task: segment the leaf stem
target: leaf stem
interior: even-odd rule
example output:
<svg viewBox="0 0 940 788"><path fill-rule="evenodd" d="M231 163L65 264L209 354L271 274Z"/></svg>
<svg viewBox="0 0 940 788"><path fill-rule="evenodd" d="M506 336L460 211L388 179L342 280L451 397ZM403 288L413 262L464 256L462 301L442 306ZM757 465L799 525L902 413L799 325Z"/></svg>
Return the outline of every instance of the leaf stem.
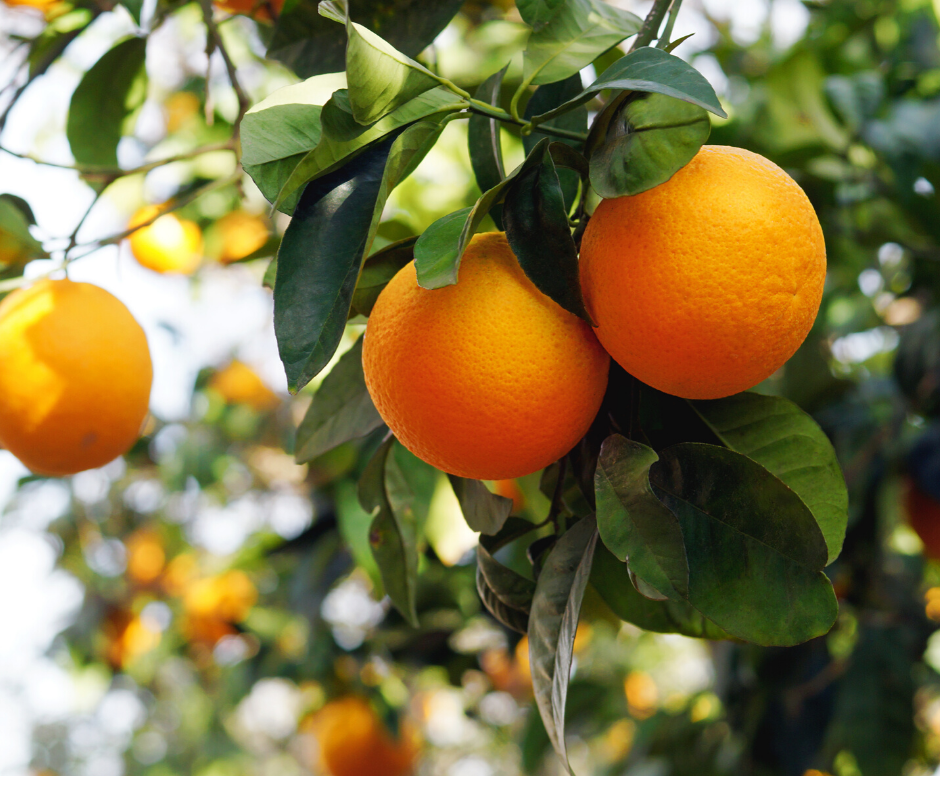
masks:
<svg viewBox="0 0 940 788"><path fill-rule="evenodd" d="M528 126L531 130L537 127L539 131L547 134L577 141L584 141L588 135L555 127L538 125L534 126L522 119L516 119L501 109L472 98L471 97L469 109L474 112L508 123L524 127Z"/></svg>
<svg viewBox="0 0 940 788"><path fill-rule="evenodd" d="M672 0L669 10L669 14L664 28L657 42L657 48L664 49L669 45L676 19L683 0Z"/></svg>

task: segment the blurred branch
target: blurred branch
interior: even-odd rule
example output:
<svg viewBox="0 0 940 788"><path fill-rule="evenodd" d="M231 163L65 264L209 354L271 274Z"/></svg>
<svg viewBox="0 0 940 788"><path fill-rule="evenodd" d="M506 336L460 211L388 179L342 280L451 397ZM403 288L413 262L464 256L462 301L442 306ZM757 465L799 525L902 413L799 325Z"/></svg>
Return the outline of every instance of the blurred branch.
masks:
<svg viewBox="0 0 940 788"><path fill-rule="evenodd" d="M207 38L206 53L211 62L211 57L216 49L220 52L224 62L229 80L238 100L238 114L233 125L233 139L238 139L241 121L250 106L250 100L238 80L236 68L225 46L213 16L213 8L211 0L199 0L207 30ZM207 95L208 93L208 78L207 80Z"/></svg>

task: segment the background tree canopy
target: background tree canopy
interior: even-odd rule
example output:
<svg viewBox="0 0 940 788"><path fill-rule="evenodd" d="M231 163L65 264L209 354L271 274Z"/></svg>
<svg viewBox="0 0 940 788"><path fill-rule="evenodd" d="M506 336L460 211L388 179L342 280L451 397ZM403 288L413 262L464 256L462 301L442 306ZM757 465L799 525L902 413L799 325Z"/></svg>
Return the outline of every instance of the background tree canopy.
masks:
<svg viewBox="0 0 940 788"><path fill-rule="evenodd" d="M64 480L35 477L4 451L0 459L5 506L0 525L0 614L9 626L0 646L0 773L263 774L341 772L343 759L359 757L332 733L359 725L380 774L563 774L556 709L528 649L529 618L560 619L569 599L584 592L579 625L556 624L552 644L532 649L552 663L565 639L574 655L563 718L569 764L576 774L927 774L940 763L940 512L940 197L940 6L934 1L686 0L664 19L663 47L629 50L651 4L594 0L341 3L90 2L0 5L0 291L59 268L119 293L147 330L156 368L150 420L132 452L108 465ZM666 486L631 440L598 441L599 481L580 473L577 456L531 476L494 483L446 478L391 441L363 386L360 336L380 290L412 258L427 288L453 283L460 249L474 232L505 227L529 278L576 315L585 309L569 275L540 270L513 228L534 226L577 266L565 219L588 215L579 182L603 196L647 190L690 159L705 139L758 152L784 168L809 195L825 234L829 267L821 310L806 342L784 367L748 394L695 406L650 391L643 414L653 446L666 458L674 431L710 429L705 461L744 455L783 479L805 502L822 599L799 632L763 614L722 616L683 585L689 576L662 575L604 529L638 503L621 495L624 468ZM191 279L144 270L122 242L132 228L163 211L196 225L205 240ZM340 307L320 308L308 289L310 256L330 254ZM329 236L323 201L352 182L359 196ZM574 556L562 595L538 591L537 579ZM839 553L846 502L821 501L842 475L848 490L848 523ZM398 564L375 546L379 528L400 539ZM525 201L541 187L558 216ZM753 594L756 608L775 593L770 576ZM597 491L598 541L584 490ZM557 543L546 520L570 518ZM643 127L644 111L675 122ZM586 143L584 159L563 142Z"/></svg>

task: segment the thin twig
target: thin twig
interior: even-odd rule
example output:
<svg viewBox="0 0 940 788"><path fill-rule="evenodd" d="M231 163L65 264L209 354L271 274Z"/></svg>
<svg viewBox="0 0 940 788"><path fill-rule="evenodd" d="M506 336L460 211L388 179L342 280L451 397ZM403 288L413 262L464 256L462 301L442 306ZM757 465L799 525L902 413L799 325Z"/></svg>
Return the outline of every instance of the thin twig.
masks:
<svg viewBox="0 0 940 788"><path fill-rule="evenodd" d="M672 0L669 10L669 14L664 28L657 43L657 48L664 49L669 45L676 19L683 0Z"/></svg>
<svg viewBox="0 0 940 788"><path fill-rule="evenodd" d="M671 0L654 0L654 4L646 18L630 50L631 52L641 47L648 46L652 40L657 39L659 29L670 5Z"/></svg>
<svg viewBox="0 0 940 788"><path fill-rule="evenodd" d="M233 138L238 138L241 121L250 106L251 102L238 80L236 67L225 46L213 17L213 8L211 0L200 0L203 16L207 29L207 55L211 58L212 51L217 48L223 59L229 80L238 100L238 114L233 125Z"/></svg>

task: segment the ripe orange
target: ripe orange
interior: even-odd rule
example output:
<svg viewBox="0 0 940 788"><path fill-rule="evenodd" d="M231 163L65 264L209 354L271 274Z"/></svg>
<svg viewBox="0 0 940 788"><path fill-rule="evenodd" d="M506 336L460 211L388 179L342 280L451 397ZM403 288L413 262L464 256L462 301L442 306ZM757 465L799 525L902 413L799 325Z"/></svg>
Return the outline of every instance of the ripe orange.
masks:
<svg viewBox="0 0 940 788"><path fill-rule="evenodd" d="M462 258L458 285L430 291L419 287L413 262L399 271L380 294L368 322L363 347L365 381L377 409L399 440L418 457L448 473L476 479L513 479L541 469L569 451L585 433L599 409L606 387L609 358L590 330L590 326L542 294L524 275L502 232L475 235Z"/></svg>
<svg viewBox="0 0 940 788"><path fill-rule="evenodd" d="M47 12L61 0L2 0L6 5L12 7L30 7L38 9L44 12Z"/></svg>
<svg viewBox="0 0 940 788"><path fill-rule="evenodd" d="M157 647L161 639L161 632L151 624L129 610L115 609L110 612L103 623L102 632L105 638L105 656L109 664L116 669L122 669L135 659Z"/></svg>
<svg viewBox="0 0 940 788"><path fill-rule="evenodd" d="M257 601L257 590L248 576L239 570L232 570L222 574L200 579L190 583L183 592L184 617L181 625L188 640L213 644L225 636L237 632L231 624L243 621Z"/></svg>
<svg viewBox="0 0 940 788"><path fill-rule="evenodd" d="M153 582L159 578L164 567L166 558L163 541L159 534L155 531L144 527L132 533L126 540L127 557L126 562L126 573L128 578L139 584L145 585Z"/></svg>
<svg viewBox="0 0 940 788"><path fill-rule="evenodd" d="M233 14L244 14L263 21L272 21L272 9L275 15L279 15L284 4L284 0L214 0L215 7Z"/></svg>
<svg viewBox="0 0 940 788"><path fill-rule="evenodd" d="M213 227L213 233L218 237L218 258L221 263L225 264L242 259L260 249L268 239L270 232L267 224L261 217L242 210L235 210L220 218Z"/></svg>
<svg viewBox="0 0 940 788"><path fill-rule="evenodd" d="M311 725L319 746L321 767L326 774L334 776L404 776L412 773L418 747L415 734L407 725L403 725L402 737L394 739L368 701L358 696L345 696L329 702L313 716Z"/></svg>
<svg viewBox="0 0 940 788"><path fill-rule="evenodd" d="M188 220L181 220L171 212L161 216L150 224L136 231L129 236L129 240L132 252L139 263L143 266L160 273L192 274L202 263L203 244L202 233L198 225ZM145 206L134 213L129 223L129 228L137 226L149 220L160 212L160 206Z"/></svg>
<svg viewBox="0 0 940 788"><path fill-rule="evenodd" d="M208 387L214 390L229 404L245 404L258 411L265 411L277 407L280 403L280 398L272 391L266 385L252 368L238 360L234 360L223 369L215 372L209 382Z"/></svg>
<svg viewBox="0 0 940 788"><path fill-rule="evenodd" d="M169 133L174 133L184 128L199 112L201 105L199 97L193 93L186 91L180 91L170 95L163 104L166 117L166 128Z"/></svg>
<svg viewBox="0 0 940 788"><path fill-rule="evenodd" d="M583 237L580 261L581 287L600 342L624 369L648 385L677 396L703 400L728 396L754 386L775 371L794 353L809 332L819 308L826 270L824 237L812 205L796 182L772 162L752 152L732 147L704 146L692 161L665 183L640 194L601 201Z"/></svg>
<svg viewBox="0 0 940 788"><path fill-rule="evenodd" d="M940 561L940 502L918 488L912 480L907 480L905 502L910 525L919 536L924 545L924 554L929 558Z"/></svg>
<svg viewBox="0 0 940 788"><path fill-rule="evenodd" d="M514 479L504 479L495 481L494 490L496 494L510 499L513 503L511 514L516 514L522 511L525 507L525 495L518 482Z"/></svg>
<svg viewBox="0 0 940 788"><path fill-rule="evenodd" d="M137 439L147 413L152 379L151 359L145 334L126 307L110 293L94 285L64 280L44 280L28 288L14 292L0 303L0 442L35 473L54 476L65 475L104 465L128 450Z"/></svg>

